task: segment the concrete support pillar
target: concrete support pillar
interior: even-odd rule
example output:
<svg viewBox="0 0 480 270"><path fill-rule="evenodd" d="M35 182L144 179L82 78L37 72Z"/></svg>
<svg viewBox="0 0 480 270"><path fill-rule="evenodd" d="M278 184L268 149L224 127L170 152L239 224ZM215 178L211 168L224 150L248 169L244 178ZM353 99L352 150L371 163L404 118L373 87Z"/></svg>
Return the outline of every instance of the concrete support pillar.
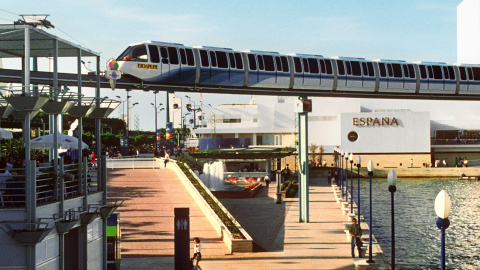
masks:
<svg viewBox="0 0 480 270"><path fill-rule="evenodd" d="M299 222L309 222L309 185L308 181L309 177L308 158L308 112L303 112L298 114L299 140L299 147L298 151L299 155Z"/></svg>

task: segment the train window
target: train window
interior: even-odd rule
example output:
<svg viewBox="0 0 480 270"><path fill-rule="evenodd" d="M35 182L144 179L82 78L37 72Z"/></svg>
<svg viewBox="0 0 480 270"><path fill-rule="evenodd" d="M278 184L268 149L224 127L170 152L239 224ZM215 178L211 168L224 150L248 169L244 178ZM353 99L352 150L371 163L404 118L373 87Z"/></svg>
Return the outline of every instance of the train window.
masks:
<svg viewBox="0 0 480 270"><path fill-rule="evenodd" d="M355 76L360 76L362 75L361 70L360 62L354 61L352 61L351 64L352 70L352 74Z"/></svg>
<svg viewBox="0 0 480 270"><path fill-rule="evenodd" d="M319 70L318 63L317 59L313 58L308 58L309 67L310 69L310 73L315 74L319 74Z"/></svg>
<svg viewBox="0 0 480 270"><path fill-rule="evenodd" d="M277 56L275 57L276 69L278 71L282 71L282 64L280 59L281 58Z"/></svg>
<svg viewBox="0 0 480 270"><path fill-rule="evenodd" d="M450 76L450 80L456 80L456 77L453 66L448 66L447 68L449 72Z"/></svg>
<svg viewBox="0 0 480 270"><path fill-rule="evenodd" d="M374 77L375 75L375 71L373 65L373 63L371 62L367 62L368 72L368 73L370 77Z"/></svg>
<svg viewBox="0 0 480 270"><path fill-rule="evenodd" d="M386 64L388 72L388 76L390 77L394 77L392 64Z"/></svg>
<svg viewBox="0 0 480 270"><path fill-rule="evenodd" d="M366 76L368 76L368 68L366 62L362 62L363 75Z"/></svg>
<svg viewBox="0 0 480 270"><path fill-rule="evenodd" d="M169 63L168 56L167 48L165 47L160 47L160 51L163 65L164 64L168 64Z"/></svg>
<svg viewBox="0 0 480 270"><path fill-rule="evenodd" d="M187 62L189 66L193 66L195 65L194 54L193 56L193 51L194 50L186 48L188 49L186 49Z"/></svg>
<svg viewBox="0 0 480 270"><path fill-rule="evenodd" d="M347 72L347 75L351 75L352 74L350 61L346 61L345 63Z"/></svg>
<svg viewBox="0 0 480 270"><path fill-rule="evenodd" d="M208 67L209 65L209 63L207 51L203 50L200 50L200 54L201 62L202 67Z"/></svg>
<svg viewBox="0 0 480 270"><path fill-rule="evenodd" d="M175 65L179 64L178 58L177 49L176 47L169 47L167 48L169 55L170 63Z"/></svg>
<svg viewBox="0 0 480 270"><path fill-rule="evenodd" d="M217 51L216 54L217 61L218 63L218 67L223 68L228 68L228 62L226 53L222 51Z"/></svg>
<svg viewBox="0 0 480 270"><path fill-rule="evenodd" d="M186 49L180 48L179 50L180 54L180 58L181 62L182 65L186 65L187 63L186 55L185 50Z"/></svg>
<svg viewBox="0 0 480 270"><path fill-rule="evenodd" d="M252 54L248 54L249 65L249 69L252 70L257 70L256 62L255 57L256 56Z"/></svg>
<svg viewBox="0 0 480 270"><path fill-rule="evenodd" d="M416 78L415 72L414 68L412 64L408 64L407 66L409 71L409 77L412 78Z"/></svg>
<svg viewBox="0 0 480 270"><path fill-rule="evenodd" d="M326 73L326 70L325 63L324 59L320 59L320 66L321 72L322 74Z"/></svg>
<svg viewBox="0 0 480 270"><path fill-rule="evenodd" d="M138 45L140 46L135 46L133 50L132 51L132 55L131 53L132 60L139 61L144 61L146 62L148 57L147 54L146 47L143 45Z"/></svg>
<svg viewBox="0 0 480 270"><path fill-rule="evenodd" d="M460 79L463 80L467 80L466 76L466 72L465 67L459 67L460 75Z"/></svg>
<svg viewBox="0 0 480 270"><path fill-rule="evenodd" d="M158 47L153 45L149 45L148 47L150 55L150 61L153 63L158 63L160 62L160 58L158 50Z"/></svg>
<svg viewBox="0 0 480 270"><path fill-rule="evenodd" d="M421 79L427 79L427 75L426 68L424 65L419 65Z"/></svg>
<svg viewBox="0 0 480 270"><path fill-rule="evenodd" d="M480 68L478 67L473 67L471 68L473 71L473 79L476 81L480 81Z"/></svg>
<svg viewBox="0 0 480 270"><path fill-rule="evenodd" d="M211 66L213 67L217 67L217 58L216 60L215 52L213 51L211 51L209 52L210 56Z"/></svg>
<svg viewBox="0 0 480 270"><path fill-rule="evenodd" d="M285 72L289 72L289 67L287 57L283 56L281 56L281 60L284 73Z"/></svg>
<svg viewBox="0 0 480 270"><path fill-rule="evenodd" d="M469 80L473 80L473 75L472 68L468 67L470 68L467 68Z"/></svg>
<svg viewBox="0 0 480 270"><path fill-rule="evenodd" d="M432 67L434 74L434 79L443 79L443 76L441 66L432 66Z"/></svg>
<svg viewBox="0 0 480 270"><path fill-rule="evenodd" d="M337 62L338 72L339 75L345 75L345 69L343 61L339 60L335 61Z"/></svg>
<svg viewBox="0 0 480 270"><path fill-rule="evenodd" d="M308 66L308 62L306 58L302 58L303 68L303 72L310 73L310 68Z"/></svg>
<svg viewBox="0 0 480 270"><path fill-rule="evenodd" d="M380 77L386 77L386 67L384 63L378 63L380 72Z"/></svg>
<svg viewBox="0 0 480 270"><path fill-rule="evenodd" d="M236 63L237 69L243 69L243 65L242 58L240 53L234 53L235 57L235 61Z"/></svg>
<svg viewBox="0 0 480 270"><path fill-rule="evenodd" d="M132 51L134 47L130 46L128 48L124 50L116 60L119 61L125 61L124 58L129 55L131 51Z"/></svg>
<svg viewBox="0 0 480 270"><path fill-rule="evenodd" d="M229 56L230 68L234 68L236 67L235 62L234 54L233 53L229 53Z"/></svg>
<svg viewBox="0 0 480 270"><path fill-rule="evenodd" d="M264 63L263 56L261 55L257 55L258 65L258 69L260 70L264 70Z"/></svg>
<svg viewBox="0 0 480 270"><path fill-rule="evenodd" d="M405 78L408 78L409 76L409 71L407 65L402 65L402 67L404 74Z"/></svg>
<svg viewBox="0 0 480 270"><path fill-rule="evenodd" d="M427 66L428 73L428 77L429 79L433 79L434 78L433 69L431 66Z"/></svg>
<svg viewBox="0 0 480 270"><path fill-rule="evenodd" d="M268 71L274 71L275 69L273 58L271 55L266 55L262 58L264 58L265 70Z"/></svg>
<svg viewBox="0 0 480 270"><path fill-rule="evenodd" d="M331 60L326 59L325 61L325 65L327 70L327 74L331 74L329 75L333 74L332 65Z"/></svg>
<svg viewBox="0 0 480 270"><path fill-rule="evenodd" d="M449 79L450 78L449 73L446 66L443 66L442 69L443 69L444 77L445 79Z"/></svg>
<svg viewBox="0 0 480 270"><path fill-rule="evenodd" d="M297 73L302 73L302 68L300 58L296 57L294 57L294 61L295 71Z"/></svg>
<svg viewBox="0 0 480 270"><path fill-rule="evenodd" d="M400 64L392 64L393 74L395 78L402 78L403 76L401 66Z"/></svg>

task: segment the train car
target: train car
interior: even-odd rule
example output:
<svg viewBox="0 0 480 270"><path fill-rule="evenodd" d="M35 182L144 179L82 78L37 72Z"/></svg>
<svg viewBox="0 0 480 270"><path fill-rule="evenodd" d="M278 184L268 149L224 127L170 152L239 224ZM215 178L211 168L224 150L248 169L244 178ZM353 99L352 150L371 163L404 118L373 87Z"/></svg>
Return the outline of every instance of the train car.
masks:
<svg viewBox="0 0 480 270"><path fill-rule="evenodd" d="M378 59L374 59L373 62L375 67L378 71L378 81L376 91L381 93L384 92L411 93L416 93L418 85L417 78L417 72L414 65L403 60L394 60Z"/></svg>
<svg viewBox="0 0 480 270"><path fill-rule="evenodd" d="M277 52L255 51L248 50L241 53L245 55L245 58L249 65L245 65L246 71L245 73L246 87L261 88L282 88L289 89L290 85L290 68L287 57L286 55L282 55Z"/></svg>
<svg viewBox="0 0 480 270"><path fill-rule="evenodd" d="M217 86L217 85L242 87L244 84L244 69L243 60L240 52L228 48L212 47L200 46L194 48L195 53L200 60L197 66L197 78L196 83L200 85L212 85Z"/></svg>
<svg viewBox="0 0 480 270"><path fill-rule="evenodd" d="M334 64L336 73L336 91L368 91L373 92L375 88L376 77L375 76L375 70L371 61L368 61L363 58L341 57L331 57Z"/></svg>
<svg viewBox="0 0 480 270"><path fill-rule="evenodd" d="M418 68L419 72L419 86L418 93L427 94L453 94L457 93L457 75L453 66L454 65L448 65L442 62L414 62L414 65Z"/></svg>
<svg viewBox="0 0 480 270"><path fill-rule="evenodd" d="M476 95L480 94L480 65L464 64L454 64L454 67L457 72L458 84L457 88L459 94L470 95Z"/></svg>
<svg viewBox="0 0 480 270"><path fill-rule="evenodd" d="M334 83L334 72L331 60L320 55L296 54L288 54L289 61L293 67L291 70L291 75L292 79L290 88L297 89L311 89L332 90Z"/></svg>
<svg viewBox="0 0 480 270"><path fill-rule="evenodd" d="M148 82L157 82L194 84L196 77L196 64L192 48L186 47L182 44L151 41L144 42L130 45L117 59L121 71Z"/></svg>

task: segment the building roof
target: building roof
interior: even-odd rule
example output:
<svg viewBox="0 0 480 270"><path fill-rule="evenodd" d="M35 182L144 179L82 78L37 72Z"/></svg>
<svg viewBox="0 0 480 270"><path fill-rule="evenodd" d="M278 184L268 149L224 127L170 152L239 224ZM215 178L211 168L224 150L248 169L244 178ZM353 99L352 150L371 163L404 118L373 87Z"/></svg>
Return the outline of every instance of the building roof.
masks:
<svg viewBox="0 0 480 270"><path fill-rule="evenodd" d="M29 25L13 25L0 25L0 58L13 58L24 57L25 53L24 43L25 45L25 31L28 30L30 37L30 57L54 57L53 44L54 39L58 41L58 57L77 57L79 49L81 52L81 56L84 57L100 56L100 54L50 34L45 31Z"/></svg>

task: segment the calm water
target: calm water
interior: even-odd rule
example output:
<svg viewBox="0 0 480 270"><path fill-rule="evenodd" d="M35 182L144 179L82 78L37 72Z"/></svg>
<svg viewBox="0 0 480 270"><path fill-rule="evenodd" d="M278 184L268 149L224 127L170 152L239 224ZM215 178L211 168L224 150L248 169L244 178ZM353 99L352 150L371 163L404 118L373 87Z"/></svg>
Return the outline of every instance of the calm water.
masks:
<svg viewBox="0 0 480 270"><path fill-rule="evenodd" d="M440 269L440 231L436 225L437 217L434 210L434 203L436 195L443 189L449 194L452 202L452 210L449 218L450 226L446 231L446 269L480 269L480 181L461 181L449 179L398 179L395 195L395 221L396 263L397 269ZM376 237L389 261L391 261L391 217L390 194L386 179L372 179L373 203L373 233ZM361 211L368 223L369 207L369 179L361 179ZM355 201L357 196L356 178L354 178L354 195Z"/></svg>

